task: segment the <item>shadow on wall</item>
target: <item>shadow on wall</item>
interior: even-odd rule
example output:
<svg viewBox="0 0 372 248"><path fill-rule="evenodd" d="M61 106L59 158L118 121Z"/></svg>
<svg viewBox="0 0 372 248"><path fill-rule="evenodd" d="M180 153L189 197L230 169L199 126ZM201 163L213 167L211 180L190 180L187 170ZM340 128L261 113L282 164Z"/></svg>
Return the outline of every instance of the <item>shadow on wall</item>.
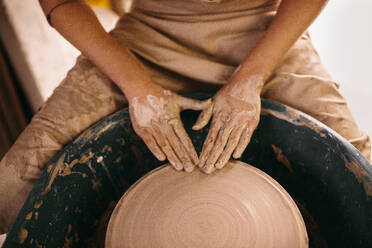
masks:
<svg viewBox="0 0 372 248"><path fill-rule="evenodd" d="M3 5L0 9L0 28L1 38L22 86L33 111L35 112L50 95L58 84L62 81L65 76L67 71L74 65L76 57L81 53L65 40L57 31L50 27L37 1L9 0L2 0ZM93 9L106 30L112 29L117 21L118 17L114 12L108 9L98 7Z"/></svg>
<svg viewBox="0 0 372 248"><path fill-rule="evenodd" d="M0 41L0 160L21 132L25 128L26 124L30 119L32 114L30 110L17 80L14 73L11 69L8 59Z"/></svg>

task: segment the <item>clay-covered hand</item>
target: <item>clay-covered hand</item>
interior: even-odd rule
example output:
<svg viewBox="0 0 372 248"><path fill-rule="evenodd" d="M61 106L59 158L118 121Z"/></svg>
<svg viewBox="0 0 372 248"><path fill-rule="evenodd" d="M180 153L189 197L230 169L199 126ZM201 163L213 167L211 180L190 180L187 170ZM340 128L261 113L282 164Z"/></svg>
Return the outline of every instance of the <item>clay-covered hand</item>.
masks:
<svg viewBox="0 0 372 248"><path fill-rule="evenodd" d="M209 108L211 104L211 100L201 101L183 97L168 90L162 90L155 93L142 96L136 96L129 101L131 121L135 131L139 135L156 158L162 161L167 158L176 170L184 170L190 173L198 163L198 156L190 139L183 126L180 116L180 112L185 109L202 110Z"/></svg>
<svg viewBox="0 0 372 248"><path fill-rule="evenodd" d="M204 127L209 121L212 115L213 116L208 135L203 146L198 165L202 171L209 174L216 169L221 169L227 164L232 154L235 159L240 157L249 143L253 132L258 125L261 107L260 96L260 91L262 84L261 78L257 77L252 77L233 84L228 84L218 91L214 97L212 106L204 111L200 114L197 121L193 127L194 130L198 130Z"/></svg>

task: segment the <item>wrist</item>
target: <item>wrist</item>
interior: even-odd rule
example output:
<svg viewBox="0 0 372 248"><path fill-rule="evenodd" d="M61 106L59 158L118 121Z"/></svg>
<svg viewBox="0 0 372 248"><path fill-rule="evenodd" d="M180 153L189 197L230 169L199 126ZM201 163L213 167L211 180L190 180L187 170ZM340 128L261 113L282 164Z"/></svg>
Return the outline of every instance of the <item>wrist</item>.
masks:
<svg viewBox="0 0 372 248"><path fill-rule="evenodd" d="M245 75L237 75L232 78L229 83L229 85L233 88L240 89L240 91L245 92L249 91L250 92L257 92L259 95L264 85L264 78L262 75L258 74L247 74Z"/></svg>
<svg viewBox="0 0 372 248"><path fill-rule="evenodd" d="M161 97L164 93L165 89L151 81L150 82L138 81L137 82L133 84L129 87L125 87L125 89L121 88L125 95L128 101L129 102L130 102L135 98L139 98L146 97L150 95L157 96Z"/></svg>

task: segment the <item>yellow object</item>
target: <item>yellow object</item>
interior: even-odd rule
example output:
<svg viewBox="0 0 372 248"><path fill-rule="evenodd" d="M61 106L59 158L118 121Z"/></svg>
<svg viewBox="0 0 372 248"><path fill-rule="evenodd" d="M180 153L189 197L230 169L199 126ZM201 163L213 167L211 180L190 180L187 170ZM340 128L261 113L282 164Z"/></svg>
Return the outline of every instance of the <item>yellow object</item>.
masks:
<svg viewBox="0 0 372 248"><path fill-rule="evenodd" d="M110 0L87 0L87 3L92 6L94 6L106 8L111 9L111 7Z"/></svg>

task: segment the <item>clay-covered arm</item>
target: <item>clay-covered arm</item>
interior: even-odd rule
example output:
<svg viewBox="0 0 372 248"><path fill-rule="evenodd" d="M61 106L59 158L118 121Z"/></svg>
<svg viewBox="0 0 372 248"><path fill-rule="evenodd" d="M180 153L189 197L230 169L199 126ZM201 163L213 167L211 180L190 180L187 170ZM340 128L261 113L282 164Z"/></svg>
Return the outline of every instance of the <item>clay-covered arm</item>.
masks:
<svg viewBox="0 0 372 248"><path fill-rule="evenodd" d="M273 72L289 49L301 35L305 32L308 27L318 15L327 2L326 0L282 0L277 11L277 13L272 22L263 36L245 59L226 85L214 96L213 107L213 111L203 111L193 129L200 129L208 123L211 116L213 115L210 131L205 141L200 159L199 166L204 171L208 173L212 172L215 168L219 169L225 165L232 155L235 158L239 158L242 154L247 146L255 129L258 125L261 107L260 102L260 93L265 82Z"/></svg>
<svg viewBox="0 0 372 248"><path fill-rule="evenodd" d="M211 105L211 101L198 101L182 97L155 84L147 73L132 55L105 31L92 10L81 0L39 0L44 12L49 18L50 24L65 38L78 49L88 58L120 88L126 96L129 102L129 108L131 120L134 129L154 155L160 160L168 159L171 164L178 170L191 171L198 162L198 157L190 139L187 134L180 119L180 111L187 109L202 110Z"/></svg>

